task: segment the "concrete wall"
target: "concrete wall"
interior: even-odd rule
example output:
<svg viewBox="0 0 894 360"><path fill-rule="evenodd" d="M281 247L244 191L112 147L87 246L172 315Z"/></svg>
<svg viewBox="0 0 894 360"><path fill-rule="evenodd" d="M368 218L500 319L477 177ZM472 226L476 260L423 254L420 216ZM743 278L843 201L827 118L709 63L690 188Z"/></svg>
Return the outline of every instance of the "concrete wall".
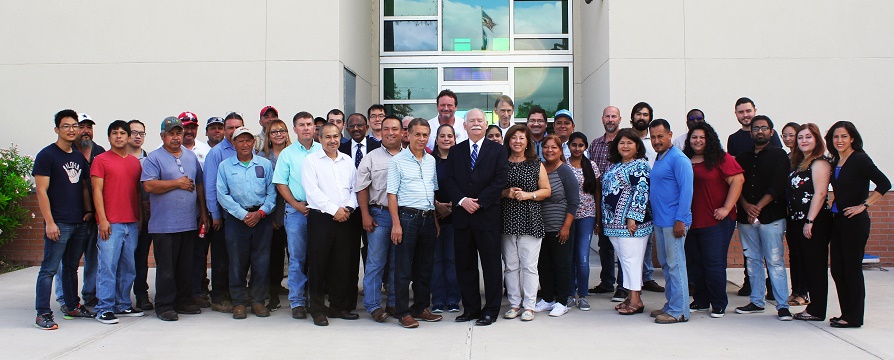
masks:
<svg viewBox="0 0 894 360"><path fill-rule="evenodd" d="M258 131L258 110L268 104L276 106L285 120L302 109L321 115L344 104L343 70L345 66L357 73L357 105L365 110L371 100L376 63L369 44L373 18L369 16L374 1L251 0L235 2L162 0L144 4L119 3L91 0L72 2L58 0L35 2L0 2L0 82L0 117L5 129L0 132L0 148L15 142L25 154L33 154L55 140L51 115L65 107L90 114L97 122L95 141L106 146L105 128L111 120L138 118L147 123L150 134L146 147L154 149L161 141L154 134L162 118L188 110L195 112L202 120L231 111L243 112L248 126Z"/></svg>

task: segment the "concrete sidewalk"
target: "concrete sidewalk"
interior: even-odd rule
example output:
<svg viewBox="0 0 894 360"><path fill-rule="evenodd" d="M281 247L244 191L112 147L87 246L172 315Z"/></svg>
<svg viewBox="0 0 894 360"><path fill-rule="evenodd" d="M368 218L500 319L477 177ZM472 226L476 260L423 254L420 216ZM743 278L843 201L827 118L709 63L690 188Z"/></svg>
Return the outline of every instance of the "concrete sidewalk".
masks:
<svg viewBox="0 0 894 360"><path fill-rule="evenodd" d="M202 315L181 315L178 322L162 322L151 313L141 318L122 318L117 325L105 325L93 320L63 320L57 304L51 302L60 328L54 332L34 329L34 292L37 266L0 276L0 340L3 344L2 359L64 358L69 359L219 358L386 359L576 359L591 358L660 359L674 357L690 359L780 359L894 359L894 305L894 274L873 269L864 271L867 287L867 310L865 324L861 329L835 329L825 322L779 321L770 304L764 314L737 315L732 308L748 304L748 298L735 296L736 286L729 285L730 307L723 319L710 319L707 313L694 313L688 324L656 325L647 313L663 305L664 297L661 293L644 293L646 313L632 316L619 316L607 295L588 296L593 309L587 313L574 308L564 317L552 318L541 312L531 323L501 319L490 327L476 327L469 323L457 323L452 320L458 314L445 314L445 320L438 323L422 323L418 329L402 329L393 318L378 324L362 311L358 321L331 320L329 327L315 327L310 320L293 320L288 309L280 309L267 318L258 318L250 314L247 320L233 320L230 315L203 309ZM829 317L839 315L837 296L830 280ZM730 269L730 279L741 279L741 269ZM150 297L153 293L154 269L150 269ZM598 267L594 267L591 280L598 280ZM654 277L663 284L661 272L657 270Z"/></svg>

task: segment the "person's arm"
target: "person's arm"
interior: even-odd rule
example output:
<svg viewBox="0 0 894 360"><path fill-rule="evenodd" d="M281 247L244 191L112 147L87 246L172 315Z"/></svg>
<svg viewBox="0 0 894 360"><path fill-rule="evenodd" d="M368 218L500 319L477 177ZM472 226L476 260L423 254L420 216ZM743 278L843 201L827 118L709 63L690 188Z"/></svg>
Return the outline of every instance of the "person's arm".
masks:
<svg viewBox="0 0 894 360"><path fill-rule="evenodd" d="M844 209L844 214L850 218L867 210L869 206L880 200L883 196L891 187L890 181L877 167L869 157L864 154L854 159L852 155L851 161L858 160L855 167L858 172L862 175L869 178L869 180L875 184L875 189L863 203L858 205L852 206Z"/></svg>
<svg viewBox="0 0 894 360"><path fill-rule="evenodd" d="M212 225L209 218L207 210L205 206L205 197L204 184L200 182L197 186L197 199L200 215L199 220L200 222L199 226L205 226L207 231Z"/></svg>
<svg viewBox="0 0 894 360"><path fill-rule="evenodd" d="M306 202L302 202L295 199L288 185L282 184L275 184L277 190L284 200L286 204L287 203L295 209L305 215L307 215L308 210L306 206Z"/></svg>
<svg viewBox="0 0 894 360"><path fill-rule="evenodd" d="M175 180L148 180L143 182L143 185L146 192L153 194L163 194L178 189L190 191L195 191L194 186L192 181L186 176L180 178Z"/></svg>
<svg viewBox="0 0 894 360"><path fill-rule="evenodd" d="M111 231L109 222L106 215L103 196L104 178L93 175L91 179L93 190L93 201L97 222L99 236L104 241L108 239Z"/></svg>
<svg viewBox="0 0 894 360"><path fill-rule="evenodd" d="M387 193L388 207L389 213L392 219L391 241L396 245L402 241L402 229L398 213L398 202L397 195L393 193Z"/></svg>
<svg viewBox="0 0 894 360"><path fill-rule="evenodd" d="M713 214L715 219L719 221L727 217L730 212L735 208L737 200L740 198L745 181L742 173L737 174L726 177L725 180L729 186L725 202L721 208L714 209Z"/></svg>
<svg viewBox="0 0 894 360"><path fill-rule="evenodd" d="M787 193L787 189L788 175L790 171L790 161L788 156L784 156L784 152L779 152L780 156L776 157L773 162L770 169L771 173L770 185L766 193L773 198L762 206L760 201L758 205L761 210L767 205L774 200L785 202L785 198ZM762 203L765 199L760 199Z"/></svg>
<svg viewBox="0 0 894 360"><path fill-rule="evenodd" d="M220 149L209 151L205 159L205 163L211 165L207 170L203 172L204 188L206 189L205 198L205 206L211 214L211 218L214 222L214 228L217 230L222 223L222 215L218 207L217 190L217 182L219 169L219 165L224 162L222 158L223 144Z"/></svg>
<svg viewBox="0 0 894 360"><path fill-rule="evenodd" d="M580 203L579 191L578 190L577 181L570 167L561 164L559 169L557 169L559 175L563 186L566 201L565 218L558 235L560 243L564 244L570 237L570 230L576 213Z"/></svg>
<svg viewBox="0 0 894 360"><path fill-rule="evenodd" d="M830 163L821 158L813 161L811 165L811 175L813 182L813 195L806 218L810 223L805 223L803 229L804 236L808 239L812 238L813 221L814 221L825 204L829 183L831 179L831 174L832 168Z"/></svg>
<svg viewBox="0 0 894 360"><path fill-rule="evenodd" d="M276 208L276 203L277 193L275 187L272 182L272 175L273 169L271 163L267 163L263 165L264 171L264 179L265 183L266 195L263 204L260 209L267 216L273 215L273 213Z"/></svg>
<svg viewBox="0 0 894 360"><path fill-rule="evenodd" d="M650 171L648 165L645 161L640 161L636 164L635 175L628 174L628 178L633 191L628 201L629 205L625 218L640 222L644 221L646 212L649 205L649 179Z"/></svg>
<svg viewBox="0 0 894 360"><path fill-rule="evenodd" d="M231 191L239 191L239 189L231 189L228 178L226 176L227 171L220 171L224 168L225 164L221 163L217 173L218 178L215 182L216 190L216 199L226 212L230 214L237 219L244 220L248 212L237 202L235 200L231 194Z"/></svg>
<svg viewBox="0 0 894 360"><path fill-rule="evenodd" d="M679 204L675 215L675 219L673 231L676 238L681 238L685 236L685 232L686 222L691 223L692 219L691 205L693 194L693 174L691 162L684 157L680 157L675 161L673 170L675 179L680 190Z"/></svg>
<svg viewBox="0 0 894 360"><path fill-rule="evenodd" d="M302 176L302 183L309 203L313 203L320 207L319 211L335 216L340 208L340 207L331 201L327 195L320 189L318 181L322 180L318 176L315 162L310 157L303 163Z"/></svg>
<svg viewBox="0 0 894 360"><path fill-rule="evenodd" d="M34 175L39 209L45 221L45 230L47 238L55 242L59 239L60 231L54 220L51 210L51 206L49 200L47 192L50 182L49 176L41 175Z"/></svg>

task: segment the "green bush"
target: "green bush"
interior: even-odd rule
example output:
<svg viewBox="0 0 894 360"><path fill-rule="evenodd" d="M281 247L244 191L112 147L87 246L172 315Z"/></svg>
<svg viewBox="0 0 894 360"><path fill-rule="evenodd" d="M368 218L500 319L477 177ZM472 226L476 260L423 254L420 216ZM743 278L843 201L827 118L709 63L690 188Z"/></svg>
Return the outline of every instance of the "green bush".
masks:
<svg viewBox="0 0 894 360"><path fill-rule="evenodd" d="M33 180L31 176L33 165L33 159L27 156L19 154L16 146L12 145L9 149L0 149L0 247L16 236L17 230L31 218L31 213L21 205L21 200L28 196L33 187Z"/></svg>

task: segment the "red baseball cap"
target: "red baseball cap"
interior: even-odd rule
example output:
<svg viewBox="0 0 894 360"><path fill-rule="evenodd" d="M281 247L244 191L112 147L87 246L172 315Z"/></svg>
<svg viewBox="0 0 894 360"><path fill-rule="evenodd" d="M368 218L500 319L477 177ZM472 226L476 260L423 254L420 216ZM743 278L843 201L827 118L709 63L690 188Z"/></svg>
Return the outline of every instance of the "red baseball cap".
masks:
<svg viewBox="0 0 894 360"><path fill-rule="evenodd" d="M181 120L181 121L184 126L193 124L198 125L198 120L196 114L195 114L191 112L187 111L179 114L178 119Z"/></svg>
<svg viewBox="0 0 894 360"><path fill-rule="evenodd" d="M261 109L259 117L263 117L268 111L273 111L277 116L278 118L278 110L272 106L268 106L270 105L266 106Z"/></svg>

